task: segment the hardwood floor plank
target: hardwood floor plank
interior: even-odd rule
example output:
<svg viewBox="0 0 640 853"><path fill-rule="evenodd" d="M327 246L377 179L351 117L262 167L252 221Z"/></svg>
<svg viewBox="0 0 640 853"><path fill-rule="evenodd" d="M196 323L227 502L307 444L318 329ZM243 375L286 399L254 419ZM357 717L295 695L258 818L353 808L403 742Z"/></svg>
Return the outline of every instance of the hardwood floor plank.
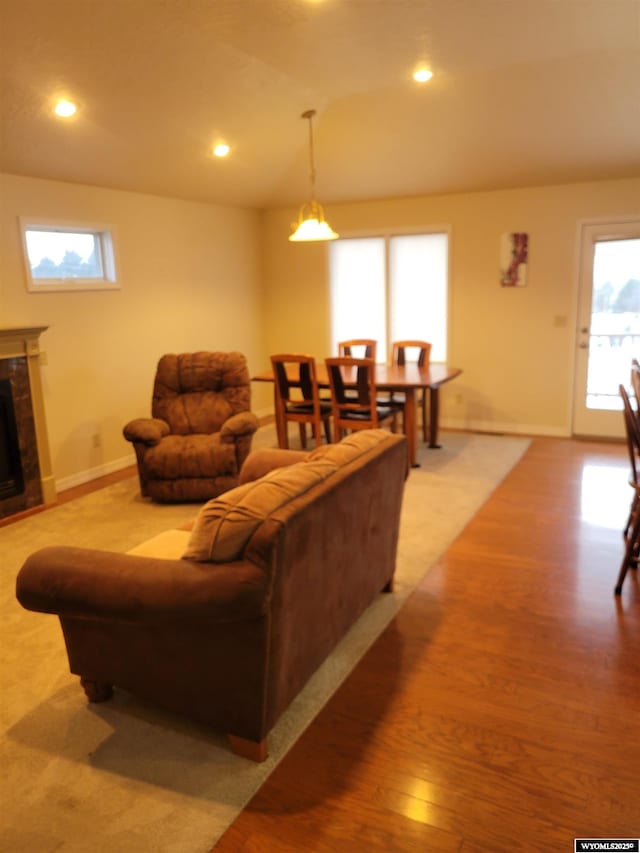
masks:
<svg viewBox="0 0 640 853"><path fill-rule="evenodd" d="M630 503L626 449L623 445L555 439L535 439L524 458L492 495L282 761L231 828L217 841L215 851L444 851L492 853L569 851L576 836L640 836L640 802L636 794L640 749L640 588L636 572L629 574L619 601L612 593L623 550L621 532Z"/></svg>

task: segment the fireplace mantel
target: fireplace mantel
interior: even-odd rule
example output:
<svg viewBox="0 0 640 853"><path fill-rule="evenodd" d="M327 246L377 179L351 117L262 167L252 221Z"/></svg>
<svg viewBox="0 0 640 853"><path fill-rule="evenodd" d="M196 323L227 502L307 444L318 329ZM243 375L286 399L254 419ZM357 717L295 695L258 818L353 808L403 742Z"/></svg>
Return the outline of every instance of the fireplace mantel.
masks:
<svg viewBox="0 0 640 853"><path fill-rule="evenodd" d="M0 327L0 358L6 358L30 356L40 354L39 338L42 333L48 329L48 326L27 326L22 327Z"/></svg>
<svg viewBox="0 0 640 853"><path fill-rule="evenodd" d="M41 360L40 335L47 330L49 326L15 326L11 327L0 327L0 361L19 359L26 360L37 450L43 504L50 504L56 502L56 491L51 462L45 413L41 374Z"/></svg>

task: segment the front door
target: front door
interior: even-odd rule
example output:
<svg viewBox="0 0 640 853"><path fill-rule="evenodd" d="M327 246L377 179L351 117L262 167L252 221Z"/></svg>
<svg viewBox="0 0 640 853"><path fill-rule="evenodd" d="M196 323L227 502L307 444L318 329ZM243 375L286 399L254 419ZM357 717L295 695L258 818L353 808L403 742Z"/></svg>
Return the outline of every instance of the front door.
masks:
<svg viewBox="0 0 640 853"><path fill-rule="evenodd" d="M583 225L581 237L577 349L574 394L573 435L616 438L625 436L619 385L629 388L631 358L640 359L640 221Z"/></svg>

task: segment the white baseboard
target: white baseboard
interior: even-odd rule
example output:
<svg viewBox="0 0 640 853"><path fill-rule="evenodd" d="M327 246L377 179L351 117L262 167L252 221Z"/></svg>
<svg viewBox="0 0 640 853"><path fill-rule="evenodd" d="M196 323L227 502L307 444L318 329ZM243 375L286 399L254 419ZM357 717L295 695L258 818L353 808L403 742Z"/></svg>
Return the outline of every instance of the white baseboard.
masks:
<svg viewBox="0 0 640 853"><path fill-rule="evenodd" d="M564 428L556 426L523 424L515 424L511 422L501 422L477 419L441 418L439 425L441 429L452 429L457 430L512 435L539 436L565 438L569 438L572 434L569 428ZM255 414L262 420L273 421L273 408L269 409L256 410Z"/></svg>
<svg viewBox="0 0 640 853"><path fill-rule="evenodd" d="M571 431L567 428L544 425L516 424L509 422L504 423L493 421L446 418L441 420L440 429L451 429L480 432L513 435L538 436L566 438L571 437Z"/></svg>
<svg viewBox="0 0 640 853"><path fill-rule="evenodd" d="M56 491L59 492L91 481L98 478L130 466L136 463L136 459L135 454L131 454L124 457L95 467L61 479L56 481Z"/></svg>
<svg viewBox="0 0 640 853"><path fill-rule="evenodd" d="M557 437L571 437L570 431L555 427L495 422L493 421L453 419L448 418L441 421L440 428L491 433L501 433L513 435L523 435ZM55 485L58 492L80 485L135 464L136 460L135 453L55 481ZM262 420L273 419L273 409L264 409L254 413Z"/></svg>

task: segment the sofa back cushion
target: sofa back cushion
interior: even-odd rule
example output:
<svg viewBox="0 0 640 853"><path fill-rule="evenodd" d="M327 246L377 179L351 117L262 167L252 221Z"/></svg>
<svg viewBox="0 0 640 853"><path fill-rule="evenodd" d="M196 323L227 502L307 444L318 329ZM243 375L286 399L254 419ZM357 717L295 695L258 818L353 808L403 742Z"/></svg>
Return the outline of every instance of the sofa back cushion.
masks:
<svg viewBox="0 0 640 853"><path fill-rule="evenodd" d="M324 460L330 461L339 466L346 464L373 448L388 437L388 432L382 429L371 429L354 432L343 439L339 443L323 445L312 451L307 458L309 462Z"/></svg>
<svg viewBox="0 0 640 853"><path fill-rule="evenodd" d="M239 485L257 480L276 469L289 466L306 460L310 456L307 451L273 448L259 448L250 452L242 464L239 475Z"/></svg>
<svg viewBox="0 0 640 853"><path fill-rule="evenodd" d="M246 483L208 502L200 511L196 519L183 559L201 562L226 562L242 558L245 547L258 526L276 510L301 495L336 471L338 466L330 460L319 459L314 461L305 461L286 467L276 469L258 480Z"/></svg>

